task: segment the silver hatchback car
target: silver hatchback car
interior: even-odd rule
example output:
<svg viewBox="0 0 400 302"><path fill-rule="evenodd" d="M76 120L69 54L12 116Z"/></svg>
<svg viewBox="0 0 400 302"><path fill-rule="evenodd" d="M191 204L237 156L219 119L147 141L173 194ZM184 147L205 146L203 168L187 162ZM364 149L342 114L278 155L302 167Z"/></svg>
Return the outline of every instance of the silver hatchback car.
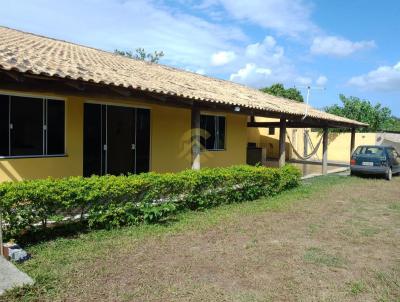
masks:
<svg viewBox="0 0 400 302"><path fill-rule="evenodd" d="M364 174L370 175L372 174L385 176L387 180L391 180L393 174L400 173L400 156L394 147L390 146L364 145L366 146L360 146L356 149L352 155L351 159L350 164L351 175L355 175Z"/></svg>

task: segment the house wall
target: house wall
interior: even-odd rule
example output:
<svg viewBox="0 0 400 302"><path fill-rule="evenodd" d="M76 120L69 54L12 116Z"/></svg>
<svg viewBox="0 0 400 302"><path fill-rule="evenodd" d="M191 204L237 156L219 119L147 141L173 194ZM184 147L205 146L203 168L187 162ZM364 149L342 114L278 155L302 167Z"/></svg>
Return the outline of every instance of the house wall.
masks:
<svg viewBox="0 0 400 302"><path fill-rule="evenodd" d="M349 162L350 158L350 153L351 133L347 132L341 133L330 132L328 138L328 161ZM355 149L360 145L372 145L376 144L376 133L356 133L355 140ZM322 136L322 133L309 131L309 135L312 142L315 147ZM302 154L304 144L303 133L304 129L299 129L298 133L298 137L299 147L297 150ZM322 143L313 159L322 159ZM308 152L311 152L311 146L308 147Z"/></svg>
<svg viewBox="0 0 400 302"><path fill-rule="evenodd" d="M279 154L279 128L275 128L275 135L269 135L268 128L248 128L248 142L255 142L258 147L266 148L266 157L278 159ZM339 133L329 132L328 149L328 161L349 162L351 133ZM296 151L303 155L304 153L304 129L294 129L288 128L287 132ZM376 133L356 133L355 146L371 144L370 145L376 144ZM286 158L295 159L297 158L288 139L286 137ZM308 131L309 135L312 142L313 146L317 145L323 133ZM321 142L317 153L310 159L318 160L322 160L322 144ZM256 117L256 122L277 122L277 119ZM312 152L312 147L308 145L308 154Z"/></svg>
<svg viewBox="0 0 400 302"><path fill-rule="evenodd" d="M256 143L257 147L265 149L265 154L266 158L278 159L279 155L279 127L276 127L274 136L269 134L269 128L248 128L247 132L248 138L248 142ZM255 117L255 122L279 122L279 120L273 118ZM288 141L286 138L286 159L291 158L292 154L290 146ZM292 131L291 129L287 129L289 135Z"/></svg>
<svg viewBox="0 0 400 302"><path fill-rule="evenodd" d="M151 133L150 170L158 172L174 172L191 168L191 133L190 129L191 121L191 110L150 104L142 101L129 101L122 99L113 99L101 98L91 99L73 96L63 96L51 94L26 93L27 96L42 96L63 98L66 103L66 157L53 157L0 159L0 181L12 181L38 178L75 176L83 174L83 110L85 102L94 102L147 108L151 109ZM201 153L201 163L202 167L230 166L236 164L246 164L246 152L247 136L246 127L247 117L243 115L231 114L226 114L226 151L206 151ZM25 95L21 92L15 93L2 90L3 94Z"/></svg>
<svg viewBox="0 0 400 302"><path fill-rule="evenodd" d="M247 131L247 116L231 114L226 115L226 121L227 129L226 127L225 151L203 151L201 154L201 162L203 167L208 167L229 166L235 164L246 164Z"/></svg>

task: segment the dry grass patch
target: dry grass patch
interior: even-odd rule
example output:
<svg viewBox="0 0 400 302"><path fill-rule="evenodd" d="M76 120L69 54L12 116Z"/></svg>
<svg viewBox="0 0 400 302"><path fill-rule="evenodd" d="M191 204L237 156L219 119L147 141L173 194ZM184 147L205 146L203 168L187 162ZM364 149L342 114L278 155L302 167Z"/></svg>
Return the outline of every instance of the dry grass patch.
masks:
<svg viewBox="0 0 400 302"><path fill-rule="evenodd" d="M8 301L282 301L400 301L400 212L398 208L400 201L400 178L396 177L391 183L384 180L329 176L306 181L301 187L272 198L245 203L224 206L201 212L189 212L178 215L175 220L163 225L151 225L82 234L74 238L56 240L28 247L34 258L19 267L37 280L35 286L10 292L2 299Z"/></svg>

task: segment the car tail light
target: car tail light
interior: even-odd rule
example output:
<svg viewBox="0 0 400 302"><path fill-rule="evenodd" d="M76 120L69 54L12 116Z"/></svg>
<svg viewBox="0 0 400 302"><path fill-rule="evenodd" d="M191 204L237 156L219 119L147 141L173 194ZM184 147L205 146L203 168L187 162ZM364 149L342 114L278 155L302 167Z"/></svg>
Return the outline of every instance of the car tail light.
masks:
<svg viewBox="0 0 400 302"><path fill-rule="evenodd" d="M355 159L351 159L350 161L350 165L356 165L356 160Z"/></svg>

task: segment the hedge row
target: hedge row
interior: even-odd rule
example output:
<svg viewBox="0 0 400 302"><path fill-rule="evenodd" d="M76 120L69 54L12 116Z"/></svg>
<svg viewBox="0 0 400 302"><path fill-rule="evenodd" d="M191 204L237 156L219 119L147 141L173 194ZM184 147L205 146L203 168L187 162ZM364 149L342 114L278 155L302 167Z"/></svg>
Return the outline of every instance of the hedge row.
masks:
<svg viewBox="0 0 400 302"><path fill-rule="evenodd" d="M300 178L300 171L292 166L286 166L280 169L274 169L262 167L238 166L227 168L203 169L199 171L186 170L182 172L162 174L152 173L124 176L93 176L89 178L77 177L54 179L35 180L0 184L0 207L3 213L6 237L17 238L23 231L47 227L49 221L64 220L68 217L77 217L87 221L90 227L97 228L106 228L155 222L168 217L178 210L187 209L199 209L211 207L218 205L255 199L261 196L270 196L287 189L298 185Z"/></svg>

